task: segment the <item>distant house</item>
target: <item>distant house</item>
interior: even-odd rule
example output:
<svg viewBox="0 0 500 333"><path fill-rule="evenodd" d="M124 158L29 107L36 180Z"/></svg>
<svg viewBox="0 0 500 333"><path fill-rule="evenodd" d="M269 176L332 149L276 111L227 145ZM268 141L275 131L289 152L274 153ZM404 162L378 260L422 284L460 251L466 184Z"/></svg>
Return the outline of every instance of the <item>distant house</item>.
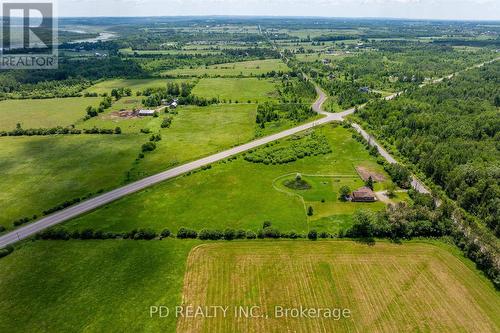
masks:
<svg viewBox="0 0 500 333"><path fill-rule="evenodd" d="M177 108L178 104L176 100L175 100L170 104L170 108Z"/></svg>
<svg viewBox="0 0 500 333"><path fill-rule="evenodd" d="M351 197L353 202L372 202L376 201L375 193L369 188L367 187L363 187L353 192L352 193Z"/></svg>
<svg viewBox="0 0 500 333"><path fill-rule="evenodd" d="M359 88L359 92L365 93L369 93L370 92L370 88L365 86L366 87L363 87Z"/></svg>
<svg viewBox="0 0 500 333"><path fill-rule="evenodd" d="M154 116L155 112L155 110L151 110L141 109L140 111L139 109L138 115L141 116Z"/></svg>

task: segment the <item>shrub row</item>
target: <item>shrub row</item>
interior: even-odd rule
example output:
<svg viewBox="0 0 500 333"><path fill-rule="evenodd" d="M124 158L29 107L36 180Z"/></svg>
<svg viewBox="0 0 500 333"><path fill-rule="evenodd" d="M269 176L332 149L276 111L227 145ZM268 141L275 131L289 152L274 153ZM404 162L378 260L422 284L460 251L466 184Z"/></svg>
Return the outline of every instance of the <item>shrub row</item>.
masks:
<svg viewBox="0 0 500 333"><path fill-rule="evenodd" d="M117 126L114 130L112 129L100 129L96 127L89 129L84 129L82 130L71 127L62 127L60 126L52 128L23 129L19 123L15 130L9 131L0 131L0 136L41 136L62 134L69 135L92 134L121 134L121 128Z"/></svg>

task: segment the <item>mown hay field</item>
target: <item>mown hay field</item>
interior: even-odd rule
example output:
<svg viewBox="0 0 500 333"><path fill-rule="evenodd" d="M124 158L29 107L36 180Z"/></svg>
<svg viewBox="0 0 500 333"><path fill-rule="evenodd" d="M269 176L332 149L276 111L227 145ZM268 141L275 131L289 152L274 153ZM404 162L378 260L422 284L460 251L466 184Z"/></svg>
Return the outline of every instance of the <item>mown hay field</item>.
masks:
<svg viewBox="0 0 500 333"><path fill-rule="evenodd" d="M413 242L402 245L380 242L373 246L349 241L326 241L313 243L309 241L285 241L281 242L252 242L222 243L203 245L193 249L189 257L184 282L183 305L204 306L258 306L261 317L249 318L234 315L234 311L229 310L227 316L219 315L214 318L178 318L177 332L394 332L498 332L500 328L500 297L489 282L478 274L467 261L452 252L447 246ZM275 306L286 308L326 308L349 309L350 317L343 316L338 320L331 318L305 318L279 317L275 315Z"/></svg>

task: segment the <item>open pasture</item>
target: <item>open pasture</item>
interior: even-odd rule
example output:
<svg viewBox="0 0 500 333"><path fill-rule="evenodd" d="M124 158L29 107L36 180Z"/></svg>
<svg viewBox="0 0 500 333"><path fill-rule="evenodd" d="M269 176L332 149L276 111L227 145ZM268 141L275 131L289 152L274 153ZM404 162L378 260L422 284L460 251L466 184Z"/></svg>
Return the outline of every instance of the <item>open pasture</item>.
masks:
<svg viewBox="0 0 500 333"><path fill-rule="evenodd" d="M205 75L212 76L228 76L232 77L237 76L254 76L264 74L273 71L279 72L277 71L287 72L289 69L286 64L279 59L269 59L263 60L246 61L213 65L194 68L184 68L167 71L162 73L163 75L180 76L201 76Z"/></svg>
<svg viewBox="0 0 500 333"><path fill-rule="evenodd" d="M344 184L355 187L362 184L360 179L356 180L356 172L354 167L360 164L378 173L385 174L383 170L361 145L351 137L351 132L341 127L334 127L328 125L315 131L325 135L332 149L332 153L306 157L291 163L275 164L252 163L245 160L241 156L235 160L216 163L211 169L174 179L129 196L65 224L68 228L80 230L88 227L98 230L123 232L146 227L161 231L164 227L176 232L181 226L199 230L206 228L222 230L229 227L234 229L257 230L261 228L264 221L271 221L274 227L283 232L294 231L305 234L310 228L335 232L351 224L350 214L357 208L378 210L384 207L379 203L355 204L337 201L336 189ZM309 198L316 212L311 218L307 217L303 201L295 195L277 190L274 186L276 179L298 172L307 175L336 175L340 181L328 189L320 189L318 194L311 194ZM151 154L151 158L169 158L173 154L161 149ZM382 190L387 183L378 183L375 190ZM335 218L327 223L320 218L326 216ZM291 141L284 141L283 146L289 145Z"/></svg>
<svg viewBox="0 0 500 333"><path fill-rule="evenodd" d="M15 129L17 123L20 123L23 128L49 128L59 126L67 126L75 123L84 117L86 113L85 108L90 105L97 106L101 99L97 98L74 97L69 98L37 99L11 100L0 101L0 130L9 131Z"/></svg>
<svg viewBox="0 0 500 333"><path fill-rule="evenodd" d="M66 332L70 331L101 332L157 331L166 332L175 332L176 318L149 318L149 308L152 304L173 307L180 304L183 278L187 256L191 248L200 242L168 240L148 242L144 241L41 241L24 246L0 261L0 332Z"/></svg>
<svg viewBox="0 0 500 333"><path fill-rule="evenodd" d="M75 199L100 190L109 190L123 183L125 173L140 150L141 141L137 140L136 136L124 135L58 135L60 136L4 137L0 138L0 188L4 189L0 193L0 224L9 229L13 227L12 222L17 219L34 215L40 216L42 211L51 208L68 200Z"/></svg>
<svg viewBox="0 0 500 333"><path fill-rule="evenodd" d="M88 88L86 91L101 94L106 93L110 94L112 89L130 88L134 94L138 91L142 91L148 88L166 88L167 82L175 82L180 83L187 80L180 80L161 78L152 78L150 79L111 79L102 81Z"/></svg>
<svg viewBox="0 0 500 333"><path fill-rule="evenodd" d="M254 103L274 99L278 96L275 85L270 79L244 78L202 78L192 91L193 94L200 97L211 98L215 97L222 101L230 102L249 103L247 102Z"/></svg>

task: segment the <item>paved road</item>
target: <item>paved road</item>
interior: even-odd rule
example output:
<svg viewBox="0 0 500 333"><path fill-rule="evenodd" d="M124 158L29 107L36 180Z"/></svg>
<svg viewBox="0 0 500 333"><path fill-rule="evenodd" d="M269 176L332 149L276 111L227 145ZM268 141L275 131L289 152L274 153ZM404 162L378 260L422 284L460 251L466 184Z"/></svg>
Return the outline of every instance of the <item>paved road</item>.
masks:
<svg viewBox="0 0 500 333"><path fill-rule="evenodd" d="M45 217L35 222L8 233L0 237L0 248L18 241L33 235L42 230L63 222L135 192L139 191L150 186L175 177L232 156L271 142L332 121L341 121L345 115L351 114L354 110L348 110L344 112L335 114L328 113L321 111L321 105L326 99L326 95L318 88L319 97L313 106L313 110L317 110L325 116L320 119L265 137L250 142L230 149L165 171L129 184L85 201Z"/></svg>
<svg viewBox="0 0 500 333"><path fill-rule="evenodd" d="M130 194L166 180L171 179L188 172L210 164L268 143L297 133L311 128L335 121L343 121L344 117L349 115L355 112L355 107L338 113L329 113L322 110L322 105L327 98L325 93L316 85L316 90L318 94L318 98L312 106L314 111L324 116L323 118L244 144L239 146L168 170L140 180L95 197L45 217L35 222L10 232L0 237L0 248L31 236L47 228L63 222L85 213ZM383 157L390 163L396 163L396 160L386 151L357 124L353 124L353 127L367 139L369 143L376 146ZM429 192L425 187L418 179L414 178L412 184L416 190L425 193ZM401 93L396 93L389 96L385 97L386 101L392 99ZM479 67L484 65L484 63L472 67ZM435 84L442 80L434 80ZM498 58L489 62L492 62L500 59Z"/></svg>

